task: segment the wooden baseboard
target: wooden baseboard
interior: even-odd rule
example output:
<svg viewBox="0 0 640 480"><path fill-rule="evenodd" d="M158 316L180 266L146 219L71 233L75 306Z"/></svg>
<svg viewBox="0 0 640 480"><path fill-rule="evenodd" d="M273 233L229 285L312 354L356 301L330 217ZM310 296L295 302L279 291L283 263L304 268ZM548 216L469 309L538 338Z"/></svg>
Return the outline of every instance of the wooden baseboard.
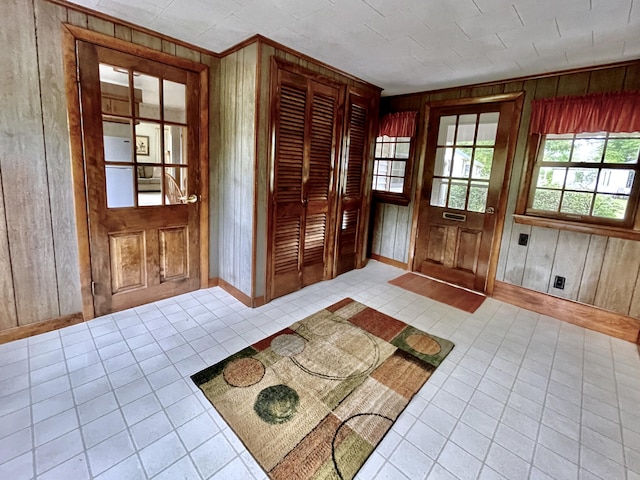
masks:
<svg viewBox="0 0 640 480"><path fill-rule="evenodd" d="M224 280L220 278L216 278L214 279L210 279L209 284L210 287L218 286L224 290L246 306L251 308L255 308L261 306L265 304L265 297L263 296L252 298Z"/></svg>
<svg viewBox="0 0 640 480"><path fill-rule="evenodd" d="M640 343L640 321L636 319L588 305L565 299L502 282L496 281L492 297L496 299L571 323L595 331L628 341L636 344Z"/></svg>
<svg viewBox="0 0 640 480"><path fill-rule="evenodd" d="M31 324L16 327L0 332L0 344L1 344L51 331L83 322L84 318L82 312L76 313Z"/></svg>
<svg viewBox="0 0 640 480"><path fill-rule="evenodd" d="M372 253L371 256L370 254L371 259L399 268L406 270L409 270L408 263L404 262L405 263L390 258L377 255Z"/></svg>

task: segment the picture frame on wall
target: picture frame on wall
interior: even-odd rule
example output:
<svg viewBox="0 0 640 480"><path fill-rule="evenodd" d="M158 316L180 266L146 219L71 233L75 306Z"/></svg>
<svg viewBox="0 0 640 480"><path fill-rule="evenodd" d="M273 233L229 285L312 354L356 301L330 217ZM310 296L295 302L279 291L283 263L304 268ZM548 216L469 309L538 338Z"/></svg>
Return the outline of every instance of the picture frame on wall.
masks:
<svg viewBox="0 0 640 480"><path fill-rule="evenodd" d="M149 149L149 136L140 135L136 135L136 154L140 156L150 156Z"/></svg>

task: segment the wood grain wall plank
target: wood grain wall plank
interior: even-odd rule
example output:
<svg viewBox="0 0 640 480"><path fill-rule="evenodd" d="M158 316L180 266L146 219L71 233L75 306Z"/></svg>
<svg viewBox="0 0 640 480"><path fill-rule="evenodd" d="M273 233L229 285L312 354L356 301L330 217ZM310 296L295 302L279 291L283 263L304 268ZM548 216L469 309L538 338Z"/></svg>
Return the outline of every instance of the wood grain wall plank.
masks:
<svg viewBox="0 0 640 480"><path fill-rule="evenodd" d="M392 258L395 245L395 240L397 227L398 207L397 205L389 204L385 204L384 220L384 224L381 241L380 255L388 258Z"/></svg>
<svg viewBox="0 0 640 480"><path fill-rule="evenodd" d="M36 24L38 35L38 56L40 76L46 81L41 83L42 90L43 129L45 138L45 149L54 245L60 315L64 316L74 314L82 310L79 264L72 181L66 105L61 99L65 99L65 83L63 65L59 57L63 50L60 24L66 20L67 13L65 8L42 0L36 1Z"/></svg>
<svg viewBox="0 0 640 480"><path fill-rule="evenodd" d="M636 90L640 89L640 62L632 65L627 66L625 71L624 82L623 86L624 90Z"/></svg>
<svg viewBox="0 0 640 480"><path fill-rule="evenodd" d="M626 67L618 67L616 68L611 68L593 71L590 76L589 86L587 93L597 93L615 91L622 89L624 82Z"/></svg>
<svg viewBox="0 0 640 480"><path fill-rule="evenodd" d="M638 319L640 319L640 274L636 281L635 287L632 295L632 299L628 314L631 317Z"/></svg>
<svg viewBox="0 0 640 480"><path fill-rule="evenodd" d="M640 242L615 238L610 238L607 244L595 298L595 306L625 315L629 313L633 295L640 268Z"/></svg>
<svg viewBox="0 0 640 480"><path fill-rule="evenodd" d="M50 318L60 316L50 204L42 118L41 98L33 4L19 0L4 2L3 14L12 21L5 22L1 35L5 45L13 45L0 53L0 64L5 72L0 89L0 114L4 137L0 159L4 193L7 228L19 326Z"/></svg>
<svg viewBox="0 0 640 480"><path fill-rule="evenodd" d="M201 62L201 53L197 51L187 48L181 45L175 45L175 55L179 57L183 58L197 62ZM163 39L163 47L165 42Z"/></svg>
<svg viewBox="0 0 640 480"><path fill-rule="evenodd" d="M556 95L558 87L559 82L559 78L555 76L538 79L536 82L535 99L551 97Z"/></svg>
<svg viewBox="0 0 640 480"><path fill-rule="evenodd" d="M132 35L131 42L140 45L156 50L161 51L162 49L162 40L159 38L137 30L132 30Z"/></svg>
<svg viewBox="0 0 640 480"><path fill-rule="evenodd" d="M572 300L577 300L580 288L582 276L590 241L590 235L580 233L564 231L560 231L555 256L555 260L552 267L551 276L549 284L548 293L564 298ZM553 287L554 279L556 275L566 278L564 289L558 289Z"/></svg>
<svg viewBox="0 0 640 480"><path fill-rule="evenodd" d="M529 246L518 245L519 234L523 234L528 235L530 241L531 233L531 226L520 224L514 224L511 233L508 249L506 253L507 257L504 277L505 282L520 286L523 284L524 272L524 268Z"/></svg>
<svg viewBox="0 0 640 480"><path fill-rule="evenodd" d="M88 19L86 14L72 9L67 10L67 20L70 24L84 28L87 28L88 23Z"/></svg>
<svg viewBox="0 0 640 480"><path fill-rule="evenodd" d="M529 239L529 246L525 262L522 286L526 288L543 292L548 292L549 281L555 256L559 233L558 230L547 228L533 227L531 230L531 235Z"/></svg>
<svg viewBox="0 0 640 480"><path fill-rule="evenodd" d="M593 304L595 300L596 291L601 271L608 238L600 235L591 235L587 254L578 295L578 301L588 304Z"/></svg>
<svg viewBox="0 0 640 480"><path fill-rule="evenodd" d="M132 35L131 28L123 25L116 24L115 27L115 37L119 39L131 42Z"/></svg>
<svg viewBox="0 0 640 480"><path fill-rule="evenodd" d="M176 55L176 44L173 42L163 39L162 40L162 51L171 55ZM201 58L202 63L206 63Z"/></svg>
<svg viewBox="0 0 640 480"><path fill-rule="evenodd" d="M107 21L103 19L95 17L90 15L87 19L87 25L89 29L109 36L115 36L115 26L113 22Z"/></svg>
<svg viewBox="0 0 640 480"><path fill-rule="evenodd" d="M408 261L408 249L410 240L409 236L411 228L410 224L411 220L411 217L409 213L410 209L408 206L398 206L397 213L395 238L394 243L393 255L391 258L400 262L405 263Z"/></svg>
<svg viewBox="0 0 640 480"><path fill-rule="evenodd" d="M562 96L566 96L583 95L587 93L591 72L580 72L578 73L568 74L560 76L559 79L557 95Z"/></svg>
<svg viewBox="0 0 640 480"><path fill-rule="evenodd" d="M373 211L373 223L371 241L371 253L375 255L381 256L380 249L383 229L384 205L374 202L372 209Z"/></svg>
<svg viewBox="0 0 640 480"><path fill-rule="evenodd" d="M0 311L0 331L18 326L18 321L16 307L11 264L11 258L7 233L7 228L4 204L4 196L2 186L3 180L1 170L0 172L0 265L4 266L0 271L0 304L4 306Z"/></svg>

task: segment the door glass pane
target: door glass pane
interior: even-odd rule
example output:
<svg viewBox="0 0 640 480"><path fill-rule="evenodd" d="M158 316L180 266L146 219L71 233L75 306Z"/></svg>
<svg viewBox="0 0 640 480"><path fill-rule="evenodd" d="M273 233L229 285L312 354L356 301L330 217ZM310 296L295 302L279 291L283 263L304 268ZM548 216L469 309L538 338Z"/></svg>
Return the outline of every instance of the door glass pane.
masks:
<svg viewBox="0 0 640 480"><path fill-rule="evenodd" d="M160 120L160 79L155 77L137 72L133 72L134 84L134 97L138 110L137 117Z"/></svg>
<svg viewBox="0 0 640 480"><path fill-rule="evenodd" d="M164 132L164 139L165 161L166 163L187 164L186 146L187 132L187 127L175 126L167 126L166 124Z"/></svg>
<svg viewBox="0 0 640 480"><path fill-rule="evenodd" d="M486 208L486 203L488 192L488 182L471 182L469 193L468 205L467 210L471 211L476 212L484 213Z"/></svg>
<svg viewBox="0 0 640 480"><path fill-rule="evenodd" d="M440 118L440 122L438 136L438 145L453 145L455 137L455 131L457 116L444 116Z"/></svg>
<svg viewBox="0 0 640 480"><path fill-rule="evenodd" d="M162 186L162 168L146 165L137 165L137 172L138 196L138 206L158 205L162 205L162 196L161 192Z"/></svg>
<svg viewBox="0 0 640 480"><path fill-rule="evenodd" d="M484 179L488 180L490 178L494 149L492 148L482 148L480 147L475 149L474 156L473 168L470 176L474 179Z"/></svg>
<svg viewBox="0 0 640 480"><path fill-rule="evenodd" d="M435 167L434 170L434 175L439 176L449 176L450 174L454 148L442 148L440 147L436 149Z"/></svg>
<svg viewBox="0 0 640 480"><path fill-rule="evenodd" d="M133 162L133 153L131 137L131 126L127 121L126 123L103 120L103 134L105 161L110 162Z"/></svg>
<svg viewBox="0 0 640 480"><path fill-rule="evenodd" d="M135 126L136 138L136 157L138 162L151 163L162 163L160 131L160 123L140 122Z"/></svg>
<svg viewBox="0 0 640 480"><path fill-rule="evenodd" d="M476 114L469 114L465 115L460 115L459 119L458 130L457 134L456 145L473 145L475 136L477 116Z"/></svg>
<svg viewBox="0 0 640 480"><path fill-rule="evenodd" d="M465 209L466 197L468 185L468 181L452 180L449 195L449 199L448 204L449 208L464 210Z"/></svg>
<svg viewBox="0 0 640 480"><path fill-rule="evenodd" d="M499 112L488 112L480 115L479 120L478 131L476 143L477 145L490 146L495 144L495 142L499 117Z"/></svg>
<svg viewBox="0 0 640 480"><path fill-rule="evenodd" d="M164 117L165 121L186 124L186 85L170 81L165 79L163 82L164 108Z"/></svg>
<svg viewBox="0 0 640 480"><path fill-rule="evenodd" d="M107 204L108 208L126 207L130 207L134 206L133 166L128 166L106 165Z"/></svg>
<svg viewBox="0 0 640 480"><path fill-rule="evenodd" d="M130 116L130 110L129 106L130 102L129 91L129 72L127 69L105 64L100 64L99 69L101 96L101 102L102 112L107 115Z"/></svg>
<svg viewBox="0 0 640 480"><path fill-rule="evenodd" d="M449 179L434 178L433 181L432 188L430 205L432 206L445 207L448 194Z"/></svg>
<svg viewBox="0 0 640 480"><path fill-rule="evenodd" d="M468 178L469 176L471 163L473 152L473 148L456 148L453 159L453 168L451 174L452 177L461 177Z"/></svg>
<svg viewBox="0 0 640 480"><path fill-rule="evenodd" d="M164 183L165 181L165 200L166 204L176 204L183 203L181 199L187 196L187 168L173 167L165 168Z"/></svg>

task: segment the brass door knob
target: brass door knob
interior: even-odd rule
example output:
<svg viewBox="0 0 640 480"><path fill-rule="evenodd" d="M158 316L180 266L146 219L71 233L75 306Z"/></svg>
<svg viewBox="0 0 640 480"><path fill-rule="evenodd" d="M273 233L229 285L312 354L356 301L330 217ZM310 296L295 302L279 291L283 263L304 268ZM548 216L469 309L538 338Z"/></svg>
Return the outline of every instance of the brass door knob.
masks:
<svg viewBox="0 0 640 480"><path fill-rule="evenodd" d="M196 194L192 194L187 197L181 197L181 199L180 199L184 204L191 203L195 203L198 201L198 197Z"/></svg>

